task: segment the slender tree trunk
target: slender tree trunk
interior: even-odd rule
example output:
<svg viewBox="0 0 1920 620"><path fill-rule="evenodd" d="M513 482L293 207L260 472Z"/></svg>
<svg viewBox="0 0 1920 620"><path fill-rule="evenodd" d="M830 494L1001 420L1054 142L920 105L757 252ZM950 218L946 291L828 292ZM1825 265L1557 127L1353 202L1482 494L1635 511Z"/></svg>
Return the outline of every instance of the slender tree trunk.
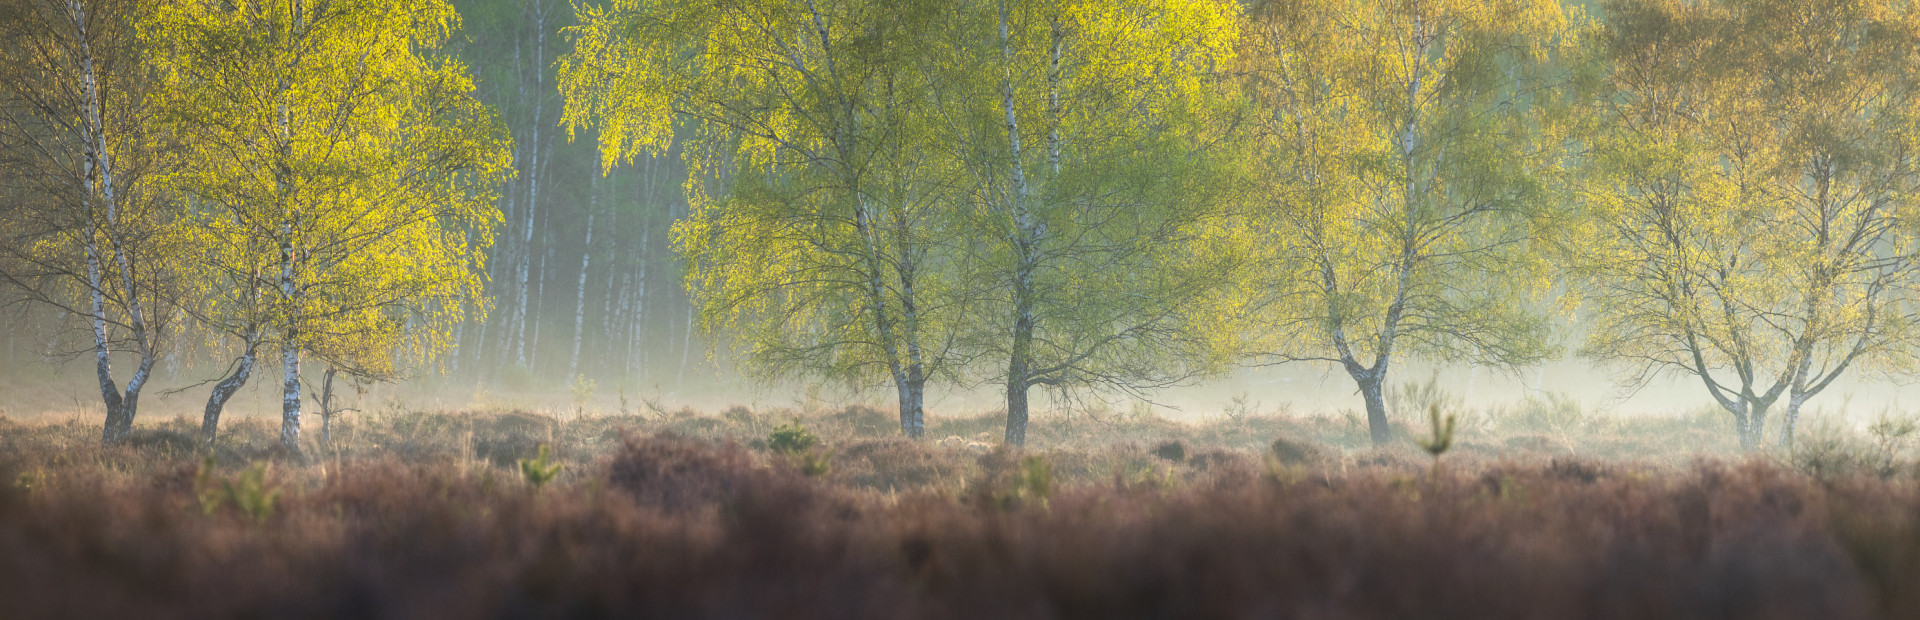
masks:
<svg viewBox="0 0 1920 620"><path fill-rule="evenodd" d="M335 412L332 400L333 394L333 384L337 372L336 368L329 366L323 377L319 402L322 419L320 442L322 446L331 446L331 421Z"/></svg>
<svg viewBox="0 0 1920 620"><path fill-rule="evenodd" d="M246 384L256 363L258 331L246 341L244 351L237 363L235 370L228 376L215 385L210 394L203 415L202 441L210 446L215 442L220 419L225 405L235 393Z"/></svg>
<svg viewBox="0 0 1920 620"><path fill-rule="evenodd" d="M1796 390L1789 395L1787 406L1781 426L1779 438L1779 446L1791 450L1794 444L1794 435L1799 415L1804 403L1811 398L1813 394Z"/></svg>
<svg viewBox="0 0 1920 620"><path fill-rule="evenodd" d="M1030 211L1031 190L1025 173L1020 132L1011 73L1012 56L1007 8L1003 0L999 12L999 31L1003 64L1007 64L1001 85L1006 132L1009 140L1009 166L1014 192L1011 214L1014 226L1012 233L1016 260L1013 282L1013 308L1014 318L1006 383L1007 421L1004 444L1017 447L1024 445L1029 416L1028 391L1033 383L1031 372L1031 347L1035 326L1033 276L1037 262L1038 245L1044 233L1039 222Z"/></svg>
<svg viewBox="0 0 1920 620"><path fill-rule="evenodd" d="M111 444L125 439L131 427L134 411L112 377L106 317L101 238L104 234L112 242L115 211L113 201L111 162L105 150L107 144L102 106L89 42L88 21L81 2L69 0L67 10L75 39L79 44L83 106L83 175L86 185L82 193L82 215L88 219L84 229L91 320L95 345L96 374L107 411L102 433L102 443ZM99 198L99 206L107 213L108 229L103 232L96 218L94 198ZM124 261L124 252L114 251L116 258ZM136 291L129 290L124 293L130 300ZM144 341L143 334L135 334Z"/></svg>
<svg viewBox="0 0 1920 620"><path fill-rule="evenodd" d="M1024 374L1024 367L1009 371L1009 377L1006 387L1006 398L1007 414L1004 444L1016 448L1024 446L1029 419L1029 386L1017 383L1014 377L1018 374Z"/></svg>
<svg viewBox="0 0 1920 620"><path fill-rule="evenodd" d="M1383 390L1383 372L1361 372L1352 374L1362 395L1367 417L1371 442L1376 446L1390 443L1392 439L1392 431L1390 421L1386 413Z"/></svg>
<svg viewBox="0 0 1920 620"><path fill-rule="evenodd" d="M87 264L90 292L90 314L94 343L96 375L107 413L102 432L102 444L110 444L119 441L118 431L123 413L123 404L119 388L113 378L106 328L104 301L98 254L97 228L89 221L86 230L86 242Z"/></svg>
<svg viewBox="0 0 1920 620"><path fill-rule="evenodd" d="M543 234L542 245L547 247L542 254L536 273L537 277L534 286L534 298L533 311L529 318L532 325L532 332L528 342L527 360L528 368L533 368L537 362L540 336L544 323L541 319L546 316L544 312L544 283L550 279L550 270L553 251L547 235Z"/></svg>
<svg viewBox="0 0 1920 620"><path fill-rule="evenodd" d="M629 272L621 275L618 300L614 305L608 332L612 336L609 340L607 354L621 360L623 378L634 377L633 361L635 342L635 330L632 307L633 299L633 274Z"/></svg>
<svg viewBox="0 0 1920 620"><path fill-rule="evenodd" d="M902 316L903 322L902 327L907 350L906 364L903 370L902 395L900 409L903 433L910 438L917 439L923 436L925 428L924 393L926 379L925 363L919 340L919 316L915 288L916 273L910 268L902 268L901 273ZM903 265L912 259L903 259Z"/></svg>
<svg viewBox="0 0 1920 620"><path fill-rule="evenodd" d="M572 348L568 370L568 377L576 376L578 372L581 348L584 335L584 316L586 297L586 285L590 264L594 214L589 213L576 294L576 312Z"/></svg>
<svg viewBox="0 0 1920 620"><path fill-rule="evenodd" d="M685 376L691 361L690 353L691 349L691 337L694 324L694 308L690 298L686 304L687 309L683 332L681 357L676 384L684 389L685 383Z"/></svg>
<svg viewBox="0 0 1920 620"><path fill-rule="evenodd" d="M301 407L300 364L300 347L292 341L282 344L283 366L283 424L280 438L282 446L290 452L297 452L299 448Z"/></svg>
<svg viewBox="0 0 1920 620"><path fill-rule="evenodd" d="M648 367L650 348L646 346L647 330L646 317L650 252L651 217L645 217L642 221L641 241L638 249L637 264L634 275L635 280L632 293L628 340L624 357L629 363L637 366L635 376L644 382L650 369Z"/></svg>
<svg viewBox="0 0 1920 620"><path fill-rule="evenodd" d="M139 364L133 376L127 382L122 400L120 422L121 426L117 433L118 439L123 440L131 435L135 415L138 409L138 401L143 387L151 375L152 368L157 358L151 348L143 348Z"/></svg>
<svg viewBox="0 0 1920 620"><path fill-rule="evenodd" d="M533 24L536 29L536 42L534 46L534 121L532 125L531 157L529 164L529 190L525 229L522 236L527 248L521 265L519 291L520 298L516 312L516 322L519 335L516 354L520 367L530 367L530 355L527 330L529 295L527 276L533 259L532 245L534 221L534 213L538 208L540 178L544 170L544 160L540 135L544 120L544 103L547 94L544 89L544 76L546 69L544 58L545 23L546 15L544 4L536 4Z"/></svg>
<svg viewBox="0 0 1920 620"><path fill-rule="evenodd" d="M900 402L902 431L905 436L912 439L923 438L925 430L924 403L925 379L922 367L916 363L906 367L904 372L905 376L898 389Z"/></svg>

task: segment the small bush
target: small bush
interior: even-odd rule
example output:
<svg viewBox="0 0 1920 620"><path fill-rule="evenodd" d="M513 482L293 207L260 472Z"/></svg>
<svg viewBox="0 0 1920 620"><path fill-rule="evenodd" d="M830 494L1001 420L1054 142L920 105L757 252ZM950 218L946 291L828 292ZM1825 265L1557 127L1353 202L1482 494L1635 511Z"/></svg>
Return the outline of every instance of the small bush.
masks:
<svg viewBox="0 0 1920 620"><path fill-rule="evenodd" d="M1895 461L1913 436L1920 431L1920 422L1913 414L1895 414L1883 411L1877 419L1868 426L1868 433L1874 440L1879 453L1878 468L1882 476L1890 476L1894 471Z"/></svg>
<svg viewBox="0 0 1920 620"><path fill-rule="evenodd" d="M1825 480L1878 469L1870 448L1830 417L1822 417L1809 424L1803 425L1793 443L1788 459L1794 468L1813 478Z"/></svg>
<svg viewBox="0 0 1920 620"><path fill-rule="evenodd" d="M1184 445L1180 441L1174 440L1161 442L1150 452L1155 456L1159 458L1177 463L1185 461L1186 457L1186 450Z"/></svg>
<svg viewBox="0 0 1920 620"><path fill-rule="evenodd" d="M266 480L271 467L270 463L256 462L235 476L214 481L215 458L209 454L203 461L196 477L196 491L203 514L212 515L225 506L231 506L244 516L256 522L263 522L272 516L281 496L281 489Z"/></svg>
<svg viewBox="0 0 1920 620"><path fill-rule="evenodd" d="M1326 458L1326 452L1313 442L1284 435L1273 440L1270 445L1270 452L1279 462L1289 465L1302 465L1316 463Z"/></svg>
<svg viewBox="0 0 1920 620"><path fill-rule="evenodd" d="M773 451L785 455L792 455L804 453L815 447L820 442L813 434L799 424L796 419L793 423L780 425L775 428L770 435L768 441L769 448Z"/></svg>

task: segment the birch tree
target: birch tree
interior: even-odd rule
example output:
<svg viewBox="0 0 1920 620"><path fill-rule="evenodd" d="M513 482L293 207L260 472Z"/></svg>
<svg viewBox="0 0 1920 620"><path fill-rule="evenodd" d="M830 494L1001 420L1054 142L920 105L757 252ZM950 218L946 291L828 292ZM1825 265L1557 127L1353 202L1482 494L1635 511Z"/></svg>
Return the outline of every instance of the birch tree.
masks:
<svg viewBox="0 0 1920 620"><path fill-rule="evenodd" d="M917 48L941 3L762 1L713 3L678 0L620 0L607 7L580 5L573 53L560 61L569 127L595 127L609 163L666 150L678 117L697 124L697 138L687 144L689 219L674 227L674 243L689 265L688 284L704 327L734 339L750 371L761 376L839 379L861 384L883 377L897 390L902 433L917 438L924 428L923 397L926 382L946 368L955 327L966 309L954 268L961 264L939 246L943 192L950 169L925 149L926 73L912 69Z"/></svg>
<svg viewBox="0 0 1920 620"><path fill-rule="evenodd" d="M1540 361L1550 355L1546 320L1533 311L1549 279L1533 241L1536 228L1550 216L1562 146L1552 133L1552 98L1562 82L1552 58L1570 44L1573 25L1559 4L1550 0L1305 0L1255 3L1245 21L1239 77L1255 111L1248 116L1256 191L1242 220L1260 259L1240 287L1238 307L1259 326L1247 343L1262 362L1319 362L1341 368L1354 380L1363 400L1373 443L1392 440L1382 392L1395 362L1408 356L1428 356L1510 368Z"/></svg>
<svg viewBox="0 0 1920 620"><path fill-rule="evenodd" d="M0 12L0 161L10 182L8 207L0 208L0 276L35 299L88 318L96 376L106 410L102 442L122 441L130 434L142 392L171 329L172 301L178 297L177 267L191 254L168 205L170 196L150 182L166 148L150 130L144 97L153 84L132 26L146 8L142 3L113 0L40 0L9 3ZM136 367L121 387L111 366L114 353L132 353Z"/></svg>
<svg viewBox="0 0 1920 620"><path fill-rule="evenodd" d="M1693 377L1730 416L1743 447L1763 444L1768 414L1785 397L1778 442L1789 446L1802 406L1852 369L1906 370L1913 365L1916 275L1916 165L1920 13L1902 3L1750 0L1683 3L1654 0L1618 0L1603 5L1611 19L1594 39L1594 52L1607 63L1606 79L1590 115L1597 125L1582 192L1588 230L1577 250L1593 319L1585 354L1624 366L1635 384L1669 372Z"/></svg>
<svg viewBox="0 0 1920 620"><path fill-rule="evenodd" d="M279 346L283 378L282 443L291 451L299 448L303 352L365 351L426 357L443 347L455 321L477 301L484 253L500 214L491 204L493 188L508 168L507 140L491 112L474 101L464 66L437 51L458 24L458 15L442 0L283 0L242 4L194 0L160 2L143 26L167 85L156 99L169 125L192 149L170 181L196 202L202 226L225 229L218 237L236 245L207 253L233 262L220 269L255 280L267 299L266 338ZM340 347L333 343L362 341L373 335L381 347Z"/></svg>
<svg viewBox="0 0 1920 620"><path fill-rule="evenodd" d="M1208 369L1206 356L1196 351L1190 325L1193 302L1229 272L1195 250L1225 200L1214 176L1226 152L1208 146L1221 140L1215 69L1232 58L1238 7L1228 2L1003 0L965 4L938 40L956 76L935 81L935 101L950 111L943 125L971 179L965 209L982 245L979 279L992 286L992 322L981 328L980 355L1004 364L986 372L1003 385L1007 412L1005 443L1018 446L1026 441L1031 388L1111 388L1134 393L1179 382Z"/></svg>

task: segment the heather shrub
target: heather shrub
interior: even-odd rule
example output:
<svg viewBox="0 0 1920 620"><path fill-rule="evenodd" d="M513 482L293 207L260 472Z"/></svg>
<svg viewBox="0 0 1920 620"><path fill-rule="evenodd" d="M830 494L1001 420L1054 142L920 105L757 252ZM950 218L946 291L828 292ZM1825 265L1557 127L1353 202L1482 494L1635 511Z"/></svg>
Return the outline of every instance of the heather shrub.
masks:
<svg viewBox="0 0 1920 620"><path fill-rule="evenodd" d="M1307 440L1291 436L1283 435L1271 441L1270 448L1271 454L1282 463L1292 465L1303 465L1315 463L1324 460L1328 456L1323 448Z"/></svg>
<svg viewBox="0 0 1920 620"><path fill-rule="evenodd" d="M836 452L832 477L835 481L858 488L889 492L918 490L959 481L965 476L965 462L949 451L939 452L918 442L899 437L852 442Z"/></svg>
<svg viewBox="0 0 1920 620"><path fill-rule="evenodd" d="M1186 460L1186 450L1184 444L1176 440L1164 441L1155 446L1151 453L1155 456L1162 459L1178 463Z"/></svg>
<svg viewBox="0 0 1920 620"><path fill-rule="evenodd" d="M759 465L750 454L736 443L716 444L702 440L662 435L628 438L623 448L613 455L605 469L609 485L630 495L637 503L672 513L696 512L747 496L766 495L776 487L807 487L788 472Z"/></svg>
<svg viewBox="0 0 1920 620"><path fill-rule="evenodd" d="M1787 456L1787 461L1796 469L1809 476L1822 480L1880 470L1880 464L1872 446L1852 433L1832 416L1819 416L1799 426Z"/></svg>
<svg viewBox="0 0 1920 620"><path fill-rule="evenodd" d="M238 418L215 451L178 453L164 441L101 449L90 425L14 424L0 433L0 597L7 617L750 617L823 618L1234 617L1455 618L1910 617L1920 604L1920 486L1898 466L1886 474L1878 435L1845 434L1869 465L1811 476L1784 454L1619 459L1591 453L1591 424L1562 435L1525 434L1552 443L1541 450L1508 449L1496 441L1459 438L1437 472L1413 440L1377 449L1338 444L1335 418L1248 417L1241 427L1156 420L1140 432L1057 418L1087 444L984 450L864 433L834 410L803 415L796 426L838 449L832 470L810 478L773 444L770 412L734 421L712 416L551 417L506 411L364 416L341 450L305 460L271 460L277 424ZM536 458L543 443L566 470L530 494L516 459ZM534 450L504 463L478 446L517 434ZM1629 439L1659 434L1624 422L1606 429ZM142 428L190 433L193 421L158 421ZM271 509L250 512L241 502L271 496Z"/></svg>

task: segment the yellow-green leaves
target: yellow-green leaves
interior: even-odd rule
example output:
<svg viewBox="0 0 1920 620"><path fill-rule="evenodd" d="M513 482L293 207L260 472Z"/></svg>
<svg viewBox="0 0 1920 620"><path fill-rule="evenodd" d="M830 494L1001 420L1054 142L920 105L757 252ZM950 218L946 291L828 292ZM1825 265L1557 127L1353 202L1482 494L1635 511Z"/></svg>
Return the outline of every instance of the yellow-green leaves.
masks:
<svg viewBox="0 0 1920 620"><path fill-rule="evenodd" d="M1917 110L1916 11L1895 2L1736 0L1690 3L1655 0L1621 0L1605 4L1610 20L1591 37L1595 57L1605 61L1607 83L1586 112L1593 123L1587 160L1577 183L1588 233L1574 249L1593 319L1585 352L1599 359L1622 362L1637 381L1666 370L1695 376L1735 418L1744 444L1757 445L1771 405L1786 397L1785 443L1801 404L1853 366L1904 367L1911 364L1915 263L1912 217Z"/></svg>
<svg viewBox="0 0 1920 620"><path fill-rule="evenodd" d="M475 101L465 66L437 50L458 24L458 14L445 1L293 0L236 3L177 0L159 3L141 27L167 86L155 96L163 123L187 147L170 184L192 200L208 264L206 285L247 292L210 315L233 331L264 321L279 340L377 375L390 375L400 349L419 360L446 346L446 335L465 312L481 310L481 260L499 216L491 204L494 185L508 173L507 140L491 112Z"/></svg>
<svg viewBox="0 0 1920 620"><path fill-rule="evenodd" d="M1407 3L1360 0L1254 3L1243 25L1237 76L1251 107L1245 139L1254 164L1248 175L1255 188L1238 220L1252 266L1241 286L1259 302L1242 305L1259 336L1241 345L1279 360L1309 360L1340 364L1362 385L1378 442L1388 437L1376 393L1396 350L1502 365L1532 364L1550 354L1539 298L1550 282L1535 245L1536 225L1550 219L1559 199L1553 193L1564 148L1551 116L1567 70L1557 62L1573 35L1570 18L1551 0L1471 0Z"/></svg>

